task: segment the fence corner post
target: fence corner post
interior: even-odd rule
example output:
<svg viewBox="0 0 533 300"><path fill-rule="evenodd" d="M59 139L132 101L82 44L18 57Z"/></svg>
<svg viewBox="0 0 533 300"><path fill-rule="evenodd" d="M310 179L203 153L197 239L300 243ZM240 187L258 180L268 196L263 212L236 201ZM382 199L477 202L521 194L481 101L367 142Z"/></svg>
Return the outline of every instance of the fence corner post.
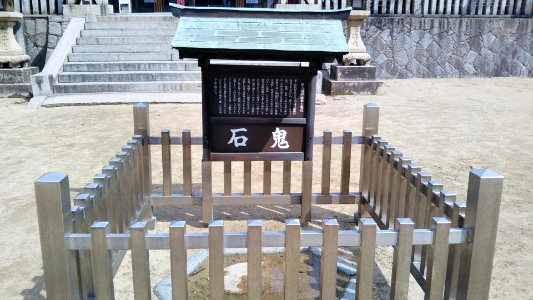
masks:
<svg viewBox="0 0 533 300"><path fill-rule="evenodd" d="M152 188L151 159L151 154L149 141L150 133L149 111L149 107L148 103L136 103L133 108L134 124L134 135L139 135L143 138L140 139L142 151L142 167L143 189L143 197L149 201L151 196ZM151 209L149 209L150 214L149 218L152 218Z"/></svg>
<svg viewBox="0 0 533 300"><path fill-rule="evenodd" d="M368 201L369 192L370 172L371 166L369 156L371 152L371 146L368 142L372 135L378 134L379 118L379 106L372 103L368 103L364 105L363 113L362 128L363 143L361 147L360 169L359 184L359 191L362 197ZM360 199L359 208L359 212L361 212L364 206L362 204L363 199Z"/></svg>
<svg viewBox="0 0 533 300"><path fill-rule="evenodd" d="M473 228L473 232L470 243L466 245L461 255L461 265L459 273L459 278L457 294L457 299L488 299L492 270L498 222L503 184L503 176L500 175L489 169L478 169L470 172L469 179L467 197L467 204L464 224L464 228Z"/></svg>
<svg viewBox="0 0 533 300"><path fill-rule="evenodd" d="M46 285L46 291L48 299L80 299L80 294L78 280L78 268L74 253L68 249L65 238L65 234L72 232L73 222L71 212L70 193L68 175L64 173L51 172L43 175L34 181L40 240L44 274Z"/></svg>

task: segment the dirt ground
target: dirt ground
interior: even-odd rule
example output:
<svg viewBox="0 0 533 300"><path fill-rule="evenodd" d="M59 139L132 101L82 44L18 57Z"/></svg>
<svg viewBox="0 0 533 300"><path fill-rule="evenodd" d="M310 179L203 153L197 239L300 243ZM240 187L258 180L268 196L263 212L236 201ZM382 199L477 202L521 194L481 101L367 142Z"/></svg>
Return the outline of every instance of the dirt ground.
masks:
<svg viewBox="0 0 533 300"><path fill-rule="evenodd" d="M330 129L337 137L345 129L351 129L356 136L360 134L363 103L372 102L380 105L380 134L431 174L433 179L443 182L445 188L456 192L460 200L465 199L468 171L474 168L489 167L505 176L496 250L490 293L491 299L533 299L533 235L530 228L533 223L533 174L530 170L533 159L533 79L494 78L488 79L387 80L377 96L356 96L328 97L327 104L318 106L316 112L315 134L320 136L323 129ZM0 187L0 218L4 225L0 227L0 299L44 299L45 295L33 185L33 180L48 171L68 172L73 196L92 179L132 134L132 107L128 105L48 108L33 109L14 99L0 99L0 167L3 177ZM165 127L178 134L180 129L191 129L194 137L201 133L201 109L199 104L177 105L151 105L151 123L153 136ZM215 209L215 218L240 221L227 221L227 230L243 230L246 218L273 219L265 224L268 229L281 229L283 219L298 217L299 207L220 207ZM314 206L312 228L318 227L322 218L337 217L344 228L352 226L353 205ZM187 230L204 230L198 223L198 209L176 211L158 208L156 212L159 218L157 231L165 231L171 219L182 218L190 222ZM132 298L130 261L128 255L114 281L118 299ZM168 252L156 251L151 257L152 285L169 273ZM388 268L389 254L384 250L377 257L385 288L390 278ZM357 190L359 147L354 146L351 190ZM334 154L335 161L332 170L332 191L338 191L340 167L339 156ZM160 152L153 150L154 183L161 183ZM314 191L319 192L320 150L315 153ZM260 165L254 165L253 191L262 191ZM176 147L174 178L177 183L181 177L179 166L180 154ZM273 191L277 191L279 182L274 176L282 166L273 164ZM377 298L387 298L384 286L377 285ZM241 189L242 180L237 176L232 184L236 193ZM193 183L200 183L200 171L194 168ZM292 190L299 190L297 165ZM213 191L221 191L222 181L218 180ZM221 168L214 169L214 179L219 178ZM234 172L242 172L242 165L235 164ZM199 149L195 149L194 159L199 160Z"/></svg>

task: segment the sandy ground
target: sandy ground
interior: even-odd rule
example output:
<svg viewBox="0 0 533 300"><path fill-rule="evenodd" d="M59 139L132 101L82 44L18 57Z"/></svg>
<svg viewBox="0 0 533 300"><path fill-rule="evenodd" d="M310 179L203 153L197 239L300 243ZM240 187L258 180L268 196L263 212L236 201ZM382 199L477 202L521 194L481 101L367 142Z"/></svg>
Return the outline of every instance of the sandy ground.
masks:
<svg viewBox="0 0 533 300"><path fill-rule="evenodd" d="M504 191L498 230L498 237L490 295L492 299L533 299L533 235L530 230L533 220L533 185L533 173L529 171L532 162L533 132L533 79L495 78L487 79L408 80L388 81L377 96L328 97L327 105L317 106L315 132L320 136L323 129L330 129L339 136L346 127L359 136L363 103L374 102L381 106L380 133L438 180L442 181L447 189L455 191L460 199L465 199L468 171L473 168L489 167L505 176ZM0 299L43 299L45 295L33 185L33 180L47 171L68 172L73 195L99 171L132 133L132 108L128 105L31 109L13 99L0 99L0 150L0 168L4 174L0 190L0 219L4 225L0 227ZM151 105L151 131L155 134L165 127L176 133L183 128L191 129L196 137L201 129L200 104L183 104L179 105ZM216 209L215 217L227 220L236 219L241 221L227 222L229 230L243 230L246 218L274 219L266 224L269 229L282 228L282 219L298 216L298 207L272 207L240 208L221 207ZM345 205L314 207L313 221L308 227L317 227L322 217L338 217L344 228L350 227L354 207ZM190 222L189 230L204 230L198 223L198 209L179 211L158 209L159 220L157 231L165 231L170 219L183 218ZM129 256L114 280L118 298L126 299L131 297ZM151 258L152 284L169 273L168 254L158 250ZM359 147L353 147L352 190L357 190ZM378 251L378 262L385 284L390 279L387 270L388 253ZM319 192L320 154L319 150L315 154L314 191ZM260 166L254 164L253 189L258 192L262 189ZM338 191L340 164L337 160L332 171L332 191ZM153 151L153 169L160 168L160 152ZM240 190L243 182L236 178L233 184L235 192ZM178 165L173 173L176 183L181 177ZM200 182L199 169L194 169L194 183ZM154 171L154 183L160 183L160 171ZM273 191L279 190L277 185L280 181L273 177ZM299 187L296 175L292 184L295 192ZM177 150L173 159L176 165L181 158ZM242 165L234 164L235 173L242 171ZM215 186L215 191L220 191L222 184L221 180ZM274 164L273 175L282 167ZM194 155L198 162L199 151ZM380 298L387 295L380 292Z"/></svg>

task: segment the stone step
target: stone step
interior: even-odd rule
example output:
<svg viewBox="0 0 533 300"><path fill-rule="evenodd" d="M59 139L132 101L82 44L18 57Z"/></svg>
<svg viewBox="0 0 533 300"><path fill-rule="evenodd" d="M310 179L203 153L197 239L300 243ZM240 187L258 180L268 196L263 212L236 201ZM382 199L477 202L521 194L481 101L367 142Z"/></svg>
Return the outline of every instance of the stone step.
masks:
<svg viewBox="0 0 533 300"><path fill-rule="evenodd" d="M184 82L174 81L156 81L154 82L144 82L141 84L138 82L117 82L113 83L105 82L77 83L59 83L54 85L54 94L68 94L91 93L100 92L98 93L121 92L200 92L201 88L201 81L188 81Z"/></svg>
<svg viewBox="0 0 533 300"><path fill-rule="evenodd" d="M148 13L146 14L128 14L122 15L116 14L118 15L102 16L97 16L97 22L176 22L176 18L170 13Z"/></svg>
<svg viewBox="0 0 533 300"><path fill-rule="evenodd" d="M179 60L179 56L178 51L169 51L167 52L159 52L129 53L73 53L68 56L68 62L105 62L128 61L175 61Z"/></svg>
<svg viewBox="0 0 533 300"><path fill-rule="evenodd" d="M173 38L170 34L169 36L147 36L125 37L83 37L77 39L77 45L125 45L148 44L166 44L170 45Z"/></svg>
<svg viewBox="0 0 533 300"><path fill-rule="evenodd" d="M81 37L122 37L129 36L127 37L152 36L173 36L176 31L176 26L170 26L166 28L152 29L126 29L128 28L120 29L106 29L84 30L81 33Z"/></svg>
<svg viewBox="0 0 533 300"><path fill-rule="evenodd" d="M73 47L73 53L135 53L158 52L165 52L172 51L172 46L171 48L170 42L163 44L137 44L115 45L77 45Z"/></svg>
<svg viewBox="0 0 533 300"><path fill-rule="evenodd" d="M201 73L197 71L149 71L133 72L127 71L125 72L63 72L58 75L58 83L76 83L99 82L140 82L141 85L144 82L167 81L181 82L194 81L201 81Z"/></svg>
<svg viewBox="0 0 533 300"><path fill-rule="evenodd" d="M173 28L175 31L178 23L176 18L175 22L105 22L89 23L85 23L85 30L103 30L118 29L122 30L127 29L125 30L144 29L150 29L155 30Z"/></svg>
<svg viewBox="0 0 533 300"><path fill-rule="evenodd" d="M191 60L189 61L159 61L147 62L143 61L105 62L69 62L64 64L63 69L64 72L105 72L134 71L201 71L196 60Z"/></svg>

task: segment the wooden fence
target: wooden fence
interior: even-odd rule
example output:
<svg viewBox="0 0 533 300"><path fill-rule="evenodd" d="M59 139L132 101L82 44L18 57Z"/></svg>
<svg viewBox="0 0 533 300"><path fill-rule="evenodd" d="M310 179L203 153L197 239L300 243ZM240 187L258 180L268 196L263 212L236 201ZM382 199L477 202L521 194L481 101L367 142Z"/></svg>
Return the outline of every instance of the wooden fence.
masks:
<svg viewBox="0 0 533 300"><path fill-rule="evenodd" d="M244 164L244 193L231 193L231 168L224 163L224 194L212 194L211 162L202 162L202 195L192 194L192 171L191 145L200 143L202 138L193 138L187 130L179 137L172 137L167 130L159 137L150 136L149 113L147 104L137 104L134 108L135 135L85 188L71 204L67 174L48 173L36 180L35 187L47 297L51 299L114 299L113 279L126 250L131 250L135 299L150 299L151 287L149 268L149 250L169 248L173 299L187 299L186 249L209 249L209 287L212 300L224 297L223 266L224 248L247 248L249 299L261 299L261 247L285 247L284 299L296 299L298 294L299 247L322 247L320 286L322 300L335 298L337 247L358 247L356 299L372 299L375 248L387 246L394 248L391 285L391 299L408 299L409 273L414 277L429 299L488 299L489 288L503 181L503 177L487 169L470 171L467 202L456 201L455 193L443 190L443 186L377 134L379 108L371 104L365 105L362 136L353 136L347 130L342 137L334 137L327 130L323 137L315 137L315 143L323 146L320 194L312 191L312 162L302 168L302 193L290 192L291 162L284 162L282 193L272 193L270 162L264 162L263 193L251 193L250 164ZM285 231L263 231L260 220L249 220L247 232L225 233L223 221L211 220L214 205L249 204L300 204L302 209L301 220L310 221L312 203L351 203L360 217L357 230L340 230L336 220L324 220L322 231L301 231L300 220L287 220ZM184 221L172 222L167 233L149 233L153 205L203 205L203 220L209 222L208 232L186 233ZM183 193L172 194L170 144L178 144L183 146ZM162 147L163 193L152 193L151 147L158 144ZM352 144L361 144L360 192L349 192ZM331 148L335 143L342 146L339 193L331 192Z"/></svg>

